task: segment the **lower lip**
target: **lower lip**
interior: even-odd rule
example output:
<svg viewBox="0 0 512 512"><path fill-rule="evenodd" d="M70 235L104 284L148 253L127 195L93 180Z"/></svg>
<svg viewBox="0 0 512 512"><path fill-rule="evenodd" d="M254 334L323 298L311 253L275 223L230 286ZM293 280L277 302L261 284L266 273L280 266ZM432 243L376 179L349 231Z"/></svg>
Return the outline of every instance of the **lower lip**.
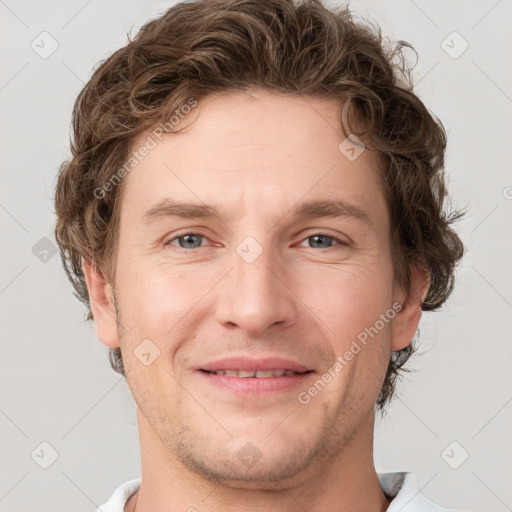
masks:
<svg viewBox="0 0 512 512"><path fill-rule="evenodd" d="M245 378L214 374L203 371L198 371L210 384L242 396L264 396L291 390L302 384L312 376L314 372L310 372L288 376L253 378L249 377Z"/></svg>

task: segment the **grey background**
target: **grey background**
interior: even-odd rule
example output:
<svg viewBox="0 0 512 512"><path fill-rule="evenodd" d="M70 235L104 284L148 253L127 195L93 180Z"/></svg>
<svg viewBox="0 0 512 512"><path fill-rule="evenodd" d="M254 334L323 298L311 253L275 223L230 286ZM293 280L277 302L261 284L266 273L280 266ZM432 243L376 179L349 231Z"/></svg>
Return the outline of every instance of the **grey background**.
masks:
<svg viewBox="0 0 512 512"><path fill-rule="evenodd" d="M125 43L127 33L172 5L162 1L30 1L0 0L0 36L1 40L0 105L2 113L0 218L2 227L0 293L2 335L0 398L0 511L95 511L123 481L140 476L139 448L133 399L125 382L108 366L107 349L96 339L94 327L84 324L84 309L73 296L57 255L53 255L53 191L58 165L67 158L71 109L74 100L96 64ZM447 170L455 205L469 208L467 217L458 227L468 252L458 271L456 290L442 311L424 315L421 324L421 352L409 365L416 370L407 376L385 419L377 421L375 453L378 471L410 470L415 473L423 493L438 504L469 511L512 511L511 461L512 392L510 323L512 306L511 244L512 176L509 171L512 101L512 0L461 1L364 0L351 2L352 10L379 23L387 36L411 42L418 52L417 91L427 105L443 122L449 135ZM52 39L39 35L46 30L59 45L52 55L42 58L39 53L51 49ZM52 449L59 455L46 470L40 466L52 462ZM455 30L470 46L456 58L464 43Z"/></svg>

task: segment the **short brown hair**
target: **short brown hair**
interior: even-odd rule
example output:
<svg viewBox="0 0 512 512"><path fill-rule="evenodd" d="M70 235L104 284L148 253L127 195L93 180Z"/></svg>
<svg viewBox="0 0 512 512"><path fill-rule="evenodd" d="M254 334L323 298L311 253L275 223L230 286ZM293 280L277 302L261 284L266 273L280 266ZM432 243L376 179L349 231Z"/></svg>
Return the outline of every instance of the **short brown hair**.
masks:
<svg viewBox="0 0 512 512"><path fill-rule="evenodd" d="M82 257L103 270L106 277L112 284L114 279L120 203L123 181L105 194L98 194L125 163L134 139L157 123L165 123L175 111L192 97L198 100L214 93L245 91L256 88L289 95L302 95L336 100L340 106L338 119L346 134L353 133L369 148L381 154L381 177L391 216L391 244L396 282L409 289L412 265L419 265L428 271L430 286L421 308L426 311L440 307L452 291L455 265L463 254L462 243L451 226L460 213L445 211L444 153L446 146L446 134L440 121L434 118L413 91L413 82L403 54L403 47L412 48L407 42L384 43L379 27L354 21L347 7L327 8L318 0L196 0L181 2L142 27L137 35L100 65L78 96L73 111L72 158L60 166L55 201L57 220L55 233L66 272L76 291L76 295L88 308L87 320L93 319L81 262ZM393 352L377 403L381 410L394 394L396 377L415 349L412 343L402 350ZM121 352L118 348L109 351L112 368L124 375Z"/></svg>

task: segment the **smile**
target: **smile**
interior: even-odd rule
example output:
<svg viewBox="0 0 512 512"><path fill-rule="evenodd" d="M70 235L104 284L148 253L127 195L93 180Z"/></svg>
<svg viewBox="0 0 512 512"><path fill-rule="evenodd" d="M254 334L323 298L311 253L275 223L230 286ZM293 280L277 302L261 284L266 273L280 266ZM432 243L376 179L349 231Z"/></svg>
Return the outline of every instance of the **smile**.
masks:
<svg viewBox="0 0 512 512"><path fill-rule="evenodd" d="M220 370L209 372L208 373L219 375L225 375L230 377L249 378L267 378L287 376L299 375L307 372L297 372L292 370L278 369L273 370L260 370L256 371L246 370Z"/></svg>

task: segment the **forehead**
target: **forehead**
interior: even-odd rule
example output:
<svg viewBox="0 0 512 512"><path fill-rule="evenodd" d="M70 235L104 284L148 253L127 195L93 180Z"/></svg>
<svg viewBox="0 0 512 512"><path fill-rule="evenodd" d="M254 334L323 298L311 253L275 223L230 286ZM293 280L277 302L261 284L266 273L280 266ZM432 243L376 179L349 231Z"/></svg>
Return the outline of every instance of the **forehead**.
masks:
<svg viewBox="0 0 512 512"><path fill-rule="evenodd" d="M135 198L138 206L148 208L157 201L167 197L183 201L202 202L217 209L235 204L240 208L277 204L282 208L289 202L290 206L302 197L309 200L321 198L345 199L376 210L383 207L383 197L378 176L379 159L373 151L363 151L355 160L350 160L339 148L347 136L339 125L337 117L339 105L335 100L277 94L264 91L254 91L250 93L233 93L210 96L200 100L195 107L187 110L188 114L179 118L176 133L164 134L159 141L154 128L143 134L132 144L131 153L136 152L150 140L151 148L126 178L122 209L127 209L126 202L132 210Z"/></svg>

